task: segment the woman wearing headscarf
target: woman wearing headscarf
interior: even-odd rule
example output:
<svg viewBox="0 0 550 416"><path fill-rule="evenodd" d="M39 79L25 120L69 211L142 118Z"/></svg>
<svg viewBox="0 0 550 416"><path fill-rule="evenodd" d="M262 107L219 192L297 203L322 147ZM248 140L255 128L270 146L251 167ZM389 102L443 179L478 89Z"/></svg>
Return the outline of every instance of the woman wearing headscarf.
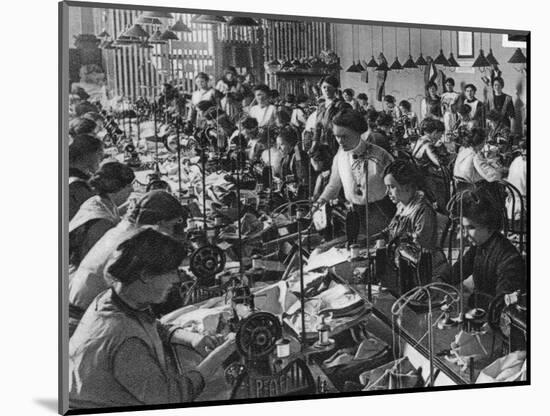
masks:
<svg viewBox="0 0 550 416"><path fill-rule="evenodd" d="M152 305L162 303L179 279L177 270L186 254L183 245L170 237L150 229L144 229L119 245L110 258L106 273L112 281L112 287L95 298L83 317L69 343L69 406L73 409L87 409L192 402L203 390L207 381L234 350L234 334L229 334L223 344L216 348L193 370L180 375L165 356L165 348L175 343L185 343L186 329L167 327L157 321L151 310Z"/></svg>
<svg viewBox="0 0 550 416"><path fill-rule="evenodd" d="M104 277L107 260L117 246L135 232L140 229L151 228L177 239L183 238L183 231L187 218L187 214L177 199L166 191L156 190L147 193L138 201L124 219L119 222L116 226L105 233L83 258L76 270L69 280L69 318L70 336L73 333L84 312L96 296L108 288L108 283Z"/></svg>
<svg viewBox="0 0 550 416"><path fill-rule="evenodd" d="M106 162L100 166L99 170L87 182L96 195L84 202L77 213L69 223L69 262L72 267L78 267L81 261L98 240L111 228L120 222L118 207L126 201L133 190L132 185L135 176L131 168L119 162Z"/></svg>

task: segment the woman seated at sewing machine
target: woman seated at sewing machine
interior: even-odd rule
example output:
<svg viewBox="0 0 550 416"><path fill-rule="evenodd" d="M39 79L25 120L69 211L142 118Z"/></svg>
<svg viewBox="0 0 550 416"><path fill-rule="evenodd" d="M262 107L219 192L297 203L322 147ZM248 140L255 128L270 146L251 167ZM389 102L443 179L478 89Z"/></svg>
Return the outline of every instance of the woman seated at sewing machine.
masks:
<svg viewBox="0 0 550 416"><path fill-rule="evenodd" d="M439 168L441 166L441 162L438 156L434 144L440 140L445 130L445 126L439 119L427 118L421 122L420 131L421 136L414 142L412 144L411 152L413 157L416 159L419 166L427 168L430 167L435 167Z"/></svg>
<svg viewBox="0 0 550 416"><path fill-rule="evenodd" d="M408 240L417 244L424 249L430 250L432 254L432 267L435 274L442 274L448 267L446 257L441 249L439 239L440 229L443 225L443 216L437 214L430 199L426 194L424 179L421 172L412 162L404 160L396 160L386 167L384 174L384 180L389 198L397 207L396 213L387 228L372 237L373 240L382 239L388 242L389 246Z"/></svg>
<svg viewBox="0 0 550 416"><path fill-rule="evenodd" d="M314 202L318 199L329 182L333 157L328 146L326 145L319 145L312 153L310 157L310 163L317 177L315 183L312 199Z"/></svg>
<svg viewBox="0 0 550 416"><path fill-rule="evenodd" d="M151 311L151 305L163 302L174 284L179 281L177 270L183 259L185 251L183 245L169 237L151 229L145 229L120 245L113 254L106 271L113 282L112 288L99 295L86 311L69 344L69 400L71 409L84 408L130 406L187 402L192 401L200 394L209 378L213 376L222 363L234 350L234 336L230 333L224 342L207 356L193 371L178 375L172 361L168 359L165 350L170 344L187 344L187 331L179 328L167 328L157 321Z"/></svg>
<svg viewBox="0 0 550 416"><path fill-rule="evenodd" d="M509 293L525 288L525 265L520 254L514 246L501 232L503 218L495 200L484 189L464 190L461 197L454 206L453 213L461 222L464 237L470 245L452 267L452 274L442 278L450 284L460 284L471 275L473 279L474 291L483 293L493 297L500 294Z"/></svg>
<svg viewBox="0 0 550 416"><path fill-rule="evenodd" d="M239 128L233 133L230 142L230 148L234 147L234 142L239 135L243 137L246 141L246 153L248 161L254 162L259 160L262 152L265 150L265 145L260 140L257 120L251 117L247 116L240 120Z"/></svg>
<svg viewBox="0 0 550 416"><path fill-rule="evenodd" d="M282 154L281 169L281 178L284 182L296 184L297 188L295 194L296 198L301 199L307 199L308 184L309 172L308 168L309 160L307 153L299 148L298 134L295 128L289 125L280 130L276 139L277 147Z"/></svg>
<svg viewBox="0 0 550 416"><path fill-rule="evenodd" d="M88 181L93 173L97 170L104 155L102 142L94 136L84 134L80 134L72 137L69 147L69 220L71 220L78 211L83 203L94 195L94 192L89 185Z"/></svg>
<svg viewBox="0 0 550 416"><path fill-rule="evenodd" d="M493 182L501 179L502 175L500 168L496 166L489 160L485 158L481 151L485 143L485 134L482 128L475 128L466 132L462 140L462 146L459 151L455 162L453 174L455 178L459 181L457 185L458 189L462 189L470 184L475 184L483 180L489 182Z"/></svg>
<svg viewBox="0 0 550 416"><path fill-rule="evenodd" d="M116 225L121 220L118 209L128 198L133 190L132 185L135 176L131 168L118 162L105 162L87 183L96 195L84 202L77 213L69 223L69 243L70 263L71 267L77 267L88 252L93 246L108 230Z"/></svg>

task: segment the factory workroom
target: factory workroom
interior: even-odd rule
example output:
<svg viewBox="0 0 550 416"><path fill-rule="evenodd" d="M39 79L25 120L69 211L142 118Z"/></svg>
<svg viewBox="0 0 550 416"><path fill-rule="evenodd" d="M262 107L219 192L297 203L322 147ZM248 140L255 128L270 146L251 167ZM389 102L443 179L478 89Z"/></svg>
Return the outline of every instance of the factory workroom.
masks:
<svg viewBox="0 0 550 416"><path fill-rule="evenodd" d="M528 361L527 300L528 295L527 124L503 89L525 73L511 72L492 34L500 66L488 63L481 81L430 58L409 68L424 82L412 82L406 68L390 68L380 56L373 68L356 59L350 72L343 45L348 38L356 51L361 36L374 36L381 27L339 24L324 31L333 34L333 51L323 50L310 59L274 54L270 31L287 28L262 18L266 53L260 70L241 61L242 51L220 57L224 65L181 66L163 50L179 38L155 36L155 17L145 13L115 40L98 35L104 65L82 62L70 86L67 144L69 151L68 173L69 261L68 275L69 405L76 409L287 397L320 397L333 394L525 381ZM135 72L136 89L129 89L120 56L139 50L148 32L151 57L175 63L155 78ZM204 29L205 24L181 13L170 33L187 36L181 25ZM119 11L95 10L96 28L116 17ZM227 41L232 28L223 22L214 34ZM404 86L391 88L397 80L421 91L415 100ZM398 30L386 23L386 38L393 42ZM81 49L96 44L81 34ZM429 30L424 30L424 42L430 42Z"/></svg>

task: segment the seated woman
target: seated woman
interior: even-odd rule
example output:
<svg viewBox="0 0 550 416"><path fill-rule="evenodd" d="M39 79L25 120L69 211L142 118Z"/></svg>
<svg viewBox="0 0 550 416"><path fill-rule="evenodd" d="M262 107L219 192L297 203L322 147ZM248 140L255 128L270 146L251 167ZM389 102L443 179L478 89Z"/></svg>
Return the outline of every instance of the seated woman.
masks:
<svg viewBox="0 0 550 416"><path fill-rule="evenodd" d="M282 153L281 170L281 177L285 182L289 176L293 177L292 181L297 185L296 198L301 199L308 199L308 189L309 173L308 168L309 162L307 153L300 149L298 141L298 134L293 126L286 126L279 131L276 141L278 150Z"/></svg>
<svg viewBox="0 0 550 416"><path fill-rule="evenodd" d="M131 168L119 162L105 162L88 182L91 189L97 194L84 202L77 213L69 223L69 261L72 268L78 267L81 261L98 240L111 228L115 226L120 220L118 209L128 198L133 190L132 185L135 176Z"/></svg>
<svg viewBox="0 0 550 416"><path fill-rule="evenodd" d="M483 293L493 297L501 294L513 292L517 290L525 289L526 280L525 265L520 254L514 246L500 231L502 227L502 214L491 195L480 188L473 191L467 190L462 192L462 225L465 237L470 245L453 266L451 275L443 278L447 282L453 284L460 284L471 275L473 277L474 291ZM459 216L460 200L456 205L454 215ZM462 261L462 277L460 273L460 265Z"/></svg>
<svg viewBox="0 0 550 416"><path fill-rule="evenodd" d="M187 330L176 328L166 328L159 323L151 312L151 306L163 302L174 284L179 280L177 269L184 257L185 249L181 243L152 229L144 229L118 246L110 259L107 272L112 281L112 287L98 296L87 310L69 343L69 404L72 409L83 409L177 403L193 401L205 387L205 380L209 379L234 350L234 336L230 333L224 343L208 355L194 370L182 375L178 374L167 359L164 348L171 343L186 343Z"/></svg>
<svg viewBox="0 0 550 416"><path fill-rule="evenodd" d="M129 212L116 226L105 233L86 255L69 281L69 337L73 333L83 314L96 296L108 288L108 284L105 278L105 271L108 259L117 246L137 230L147 228L151 228L177 239L182 239L187 218L187 214L178 200L168 192L156 190L148 192L140 199L136 203Z"/></svg>
<svg viewBox="0 0 550 416"><path fill-rule="evenodd" d="M384 180L389 198L397 207L396 213L387 228L373 238L384 238L388 243L397 242L401 239L412 239L423 248L432 251L432 267L435 275L441 275L448 267L446 257L441 249L439 239L440 234L438 216L431 202L422 189L425 187L424 180L420 171L413 163L403 160L396 160L386 167L384 174Z"/></svg>
<svg viewBox="0 0 550 416"><path fill-rule="evenodd" d="M444 124L439 120L429 118L424 120L423 120L420 126L420 133L422 136L417 139L412 145L411 152L413 157L416 159L419 166L426 168L431 167L440 167L441 163L434 147L435 143L440 140L445 130Z"/></svg>
<svg viewBox="0 0 550 416"><path fill-rule="evenodd" d="M453 174L455 178L459 180L459 190L464 188L468 184L475 184L483 180L489 182L493 182L501 179L502 173L498 167L494 165L484 157L481 151L485 143L485 134L483 129L479 128L475 128L466 131L462 139L462 146L457 155L454 166Z"/></svg>
<svg viewBox="0 0 550 416"><path fill-rule="evenodd" d="M100 140L93 136L84 134L79 134L72 137L72 141L69 146L69 220L71 220L85 201L94 195L94 191L88 186L88 181L93 173L98 169L100 163L103 158L103 144Z"/></svg>
<svg viewBox="0 0 550 416"><path fill-rule="evenodd" d="M327 145L319 145L313 152L310 157L310 162L314 171L317 176L313 193L312 198L315 202L318 199L329 182L333 158Z"/></svg>

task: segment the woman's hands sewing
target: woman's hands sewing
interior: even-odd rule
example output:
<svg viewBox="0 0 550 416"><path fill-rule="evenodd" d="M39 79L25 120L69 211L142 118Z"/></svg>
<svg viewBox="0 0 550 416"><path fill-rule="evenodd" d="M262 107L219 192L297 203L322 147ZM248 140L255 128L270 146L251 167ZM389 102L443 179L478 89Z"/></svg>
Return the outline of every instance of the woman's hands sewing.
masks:
<svg viewBox="0 0 550 416"><path fill-rule="evenodd" d="M171 338L171 343L179 344L183 345L190 346L202 356L204 357L206 356L221 344L221 340L217 336L204 335L183 329L177 329L173 334Z"/></svg>

